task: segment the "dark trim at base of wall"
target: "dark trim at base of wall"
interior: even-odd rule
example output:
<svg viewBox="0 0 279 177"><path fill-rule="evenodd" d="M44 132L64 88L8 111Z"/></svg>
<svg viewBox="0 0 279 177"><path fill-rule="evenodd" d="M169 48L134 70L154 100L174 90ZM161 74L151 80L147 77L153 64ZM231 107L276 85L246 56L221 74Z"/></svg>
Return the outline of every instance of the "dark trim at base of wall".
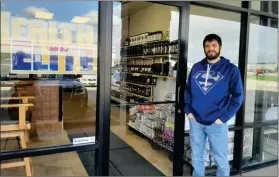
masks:
<svg viewBox="0 0 279 177"><path fill-rule="evenodd" d="M275 165L278 165L278 160L273 160L271 161L258 164L245 167L243 167L242 172L243 173L251 172L252 171L257 170L268 167Z"/></svg>

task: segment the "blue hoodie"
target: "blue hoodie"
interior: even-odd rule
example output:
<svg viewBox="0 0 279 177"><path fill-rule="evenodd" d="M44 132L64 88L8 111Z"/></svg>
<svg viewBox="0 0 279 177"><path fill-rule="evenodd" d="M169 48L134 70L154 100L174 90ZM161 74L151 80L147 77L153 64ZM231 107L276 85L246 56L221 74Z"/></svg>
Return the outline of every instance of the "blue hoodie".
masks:
<svg viewBox="0 0 279 177"><path fill-rule="evenodd" d="M221 56L220 59L217 63L213 64L208 63L207 59L204 59L194 65L190 72L184 95L185 103L185 107L184 111L188 116L191 112L196 120L196 121L204 125L210 125L215 122L218 118L224 123L225 123L236 114L242 103L243 99L243 87L240 73L238 67L233 64L227 59Z"/></svg>

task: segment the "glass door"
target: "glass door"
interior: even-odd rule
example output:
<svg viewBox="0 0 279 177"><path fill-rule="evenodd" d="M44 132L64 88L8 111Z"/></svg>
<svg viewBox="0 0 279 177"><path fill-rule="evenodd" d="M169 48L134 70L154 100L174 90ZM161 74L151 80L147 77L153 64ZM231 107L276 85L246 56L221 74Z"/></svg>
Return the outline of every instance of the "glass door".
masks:
<svg viewBox="0 0 279 177"><path fill-rule="evenodd" d="M179 59L183 60L183 54L180 54L180 50L181 43L180 39L181 11L182 7L148 2L113 2L113 11L112 50L111 89L110 96L111 100L110 129L110 175L148 175L152 176L163 175L173 175L173 162L175 142L175 128L180 128L179 136L176 140L178 149L182 154L180 156L182 160L183 150L184 131L183 110L179 101L183 103L183 99L176 99L183 95L183 90L179 84L184 84L184 80L178 80L179 71L186 78L186 73L178 69L178 63L182 64ZM183 126L176 127L175 120L182 119ZM181 94L177 95L181 90ZM175 162L179 162L178 158Z"/></svg>
<svg viewBox="0 0 279 177"><path fill-rule="evenodd" d="M1 110L0 114L1 128L1 175L8 176L34 175L43 176L53 175L70 176L83 176L94 175L94 159L95 139L96 117L97 73L98 30L99 2L28 2L6 2L1 2ZM22 158L8 159L9 153L14 157L28 156ZM77 152L86 149L90 152Z"/></svg>

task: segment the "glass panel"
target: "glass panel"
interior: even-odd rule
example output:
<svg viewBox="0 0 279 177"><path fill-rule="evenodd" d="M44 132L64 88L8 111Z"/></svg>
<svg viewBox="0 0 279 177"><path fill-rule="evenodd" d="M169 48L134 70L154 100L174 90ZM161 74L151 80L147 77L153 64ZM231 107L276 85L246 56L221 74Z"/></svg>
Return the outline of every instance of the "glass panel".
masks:
<svg viewBox="0 0 279 177"><path fill-rule="evenodd" d="M278 127L279 126L276 125L268 127L253 129L252 128L248 129L245 129L244 134L243 156L243 163L244 167L250 166L253 165L278 159Z"/></svg>
<svg viewBox="0 0 279 177"><path fill-rule="evenodd" d="M257 16L251 16L250 32L249 37L249 43L247 73L246 96L245 123L279 120L277 115L278 111L278 64L277 57L278 53L277 34L277 26L271 27L266 25L270 19L265 18L261 18Z"/></svg>
<svg viewBox="0 0 279 177"><path fill-rule="evenodd" d="M222 47L220 53L220 55L230 60L230 62L238 66L239 48L240 26L240 14L236 13L219 10L192 5L191 4L190 11L190 24L188 54L188 61L187 65L188 73L187 71L188 76L194 64L200 61L206 57L204 52L203 43L205 36L211 33L214 33L220 36L222 40ZM208 142L205 142L207 148L205 158L206 174L212 174L216 175L215 164L213 160L210 151ZM188 162L191 162L191 149L189 141L187 136L185 143L185 151L184 153ZM233 149L233 142L234 132L230 132L229 138L232 142L228 146ZM227 122L228 126L235 126L235 116ZM186 166L184 169L185 172L184 175L191 175L190 171ZM185 129L189 130L189 121L186 117L186 125ZM229 156L230 162L233 158L231 149L229 150L230 154ZM228 30L227 26L231 26Z"/></svg>
<svg viewBox="0 0 279 177"><path fill-rule="evenodd" d="M5 2L2 4L1 11L1 113L1 133L7 133L11 130L17 130L26 132L27 142L27 148L31 148L66 144L70 144L73 142L72 138L91 136L95 134L96 108L96 79L97 67L98 15L98 2ZM28 102L30 105L23 105ZM26 117L26 122L22 120ZM18 127L19 123L22 127Z"/></svg>
<svg viewBox="0 0 279 177"><path fill-rule="evenodd" d="M251 9L252 9L265 12L270 12L276 14L278 14L278 1L251 1Z"/></svg>
<svg viewBox="0 0 279 177"><path fill-rule="evenodd" d="M271 4L272 8L272 13L277 14L278 14L278 1L272 1L272 6Z"/></svg>
<svg viewBox="0 0 279 177"><path fill-rule="evenodd" d="M111 97L112 101L111 114L111 149L119 147L126 147L125 149L119 150L110 150L112 154L122 155L123 162L115 161L115 165L119 166L119 171L124 175L172 175L172 163L168 158L171 154L173 142L174 114L174 104L152 104L155 102L175 101L176 71L176 65L178 49L177 47L179 20L179 12L178 8L149 2L126 2L120 3L114 2L113 31L113 61L111 81ZM141 168L134 163L138 163L141 156L146 160L141 160ZM144 102L150 104L142 105Z"/></svg>
<svg viewBox="0 0 279 177"><path fill-rule="evenodd" d="M268 12L268 3L270 2L266 1L251 1L251 9L258 10L259 11Z"/></svg>
<svg viewBox="0 0 279 177"><path fill-rule="evenodd" d="M94 156L94 152L71 152L67 153L63 153L51 155L42 156L34 157L29 158L32 164L33 176L93 176L94 174ZM1 176L26 176L26 171L24 167L17 167L15 168L11 168L1 169ZM1 161L1 165L5 164L6 162L5 161ZM87 159L86 164L84 163L83 159ZM12 141L9 141L9 144L12 144ZM13 144L17 144L16 142ZM70 163L69 161L70 158Z"/></svg>
<svg viewBox="0 0 279 177"><path fill-rule="evenodd" d="M187 75L189 75L191 69L194 64L200 61L205 58L205 55L203 46L203 42L204 38L207 34L214 33L220 36L222 40L222 46L220 56L224 56L226 58L230 60L230 62L238 66L239 51L240 19L240 14L236 13L219 10L192 5L191 4L190 13L191 11L190 18L189 45L188 48L188 64L187 62L188 70ZM228 125L235 125L235 116L228 123ZM226 26L230 26L230 28L226 30ZM217 25L211 25L215 23Z"/></svg>

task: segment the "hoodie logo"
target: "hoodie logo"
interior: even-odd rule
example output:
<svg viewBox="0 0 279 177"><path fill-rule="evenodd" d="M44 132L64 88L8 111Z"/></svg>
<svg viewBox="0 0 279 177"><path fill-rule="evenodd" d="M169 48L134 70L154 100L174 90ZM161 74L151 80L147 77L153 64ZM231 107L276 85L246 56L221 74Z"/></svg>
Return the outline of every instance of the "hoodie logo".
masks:
<svg viewBox="0 0 279 177"><path fill-rule="evenodd" d="M201 72L197 72L194 76L194 78L197 84L204 94L205 95L214 87L219 83L219 81L223 79L223 76L218 72L211 71L208 75L207 81L206 83L207 72L205 71L199 71Z"/></svg>

